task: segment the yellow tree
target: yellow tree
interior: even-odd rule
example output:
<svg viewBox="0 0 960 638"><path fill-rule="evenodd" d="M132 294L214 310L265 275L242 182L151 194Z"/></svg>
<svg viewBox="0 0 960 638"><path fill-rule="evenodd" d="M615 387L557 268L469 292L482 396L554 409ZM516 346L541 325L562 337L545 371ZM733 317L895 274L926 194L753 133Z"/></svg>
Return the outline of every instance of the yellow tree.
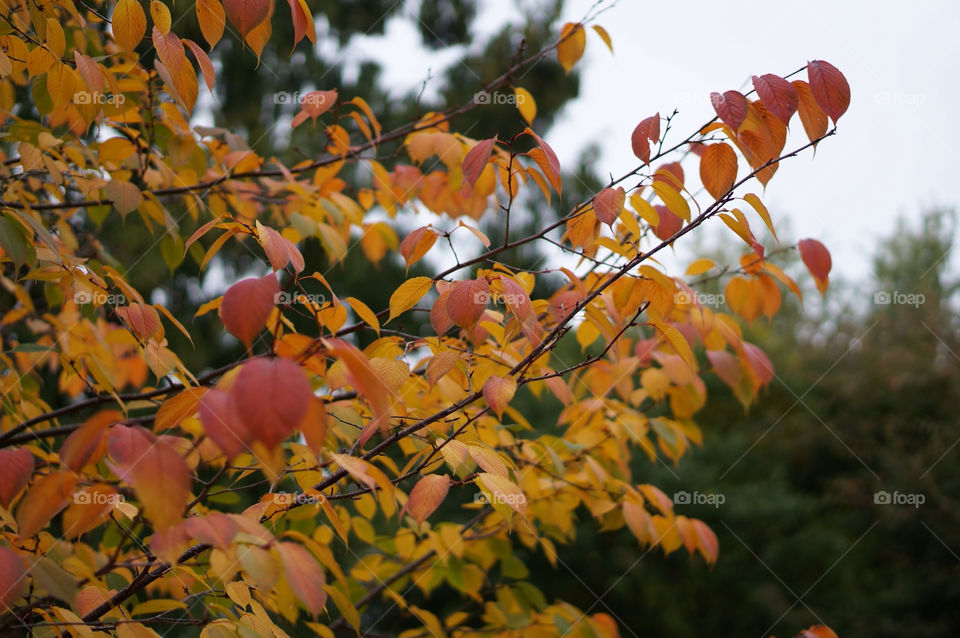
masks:
<svg viewBox="0 0 960 638"><path fill-rule="evenodd" d="M0 7L0 98L3 108L0 280L11 306L2 308L0 459L0 628L43 635L157 635L175 627L208 636L278 635L306 628L322 636L374 630L380 619L364 612L384 600L409 635L618 635L615 618L544 597L520 576L515 548L542 553L555 564L584 512L604 529L629 528L641 545L718 560L718 539L703 522L684 516L661 490L630 473L632 456L677 460L702 437L693 419L707 399L702 374L717 374L746 403L772 380L773 369L760 347L744 340L737 318L775 317L783 288L799 296L799 287L766 254L749 223L775 226L756 190L773 178L781 163L832 135L851 98L844 76L828 62L814 61L788 76L753 76L753 91L711 94L716 117L685 137L669 135L671 118L653 114L639 122L630 141L638 161L600 191L530 235L510 235L510 215L519 196L550 201L563 188L560 160L537 130L535 97L514 82L524 70L553 54L568 72L580 60L589 36L612 48L607 32L590 18L565 25L549 48L504 62L503 74L477 91L512 91L527 128L512 137L475 140L454 129L480 102L453 105L385 132L366 101L328 88L303 95L292 127L311 126L326 139L324 154L289 166L257 154L237 134L197 126L192 117L200 91L215 88L216 71L203 47L216 47L228 25L255 52L317 39L308 2L289 0L296 42L269 43L275 5L267 0L199 0L194 6L205 44L177 36L167 4L153 0L146 12L137 0L11 2ZM239 344L232 365L190 371L164 337L168 330L192 334L162 303L151 303L126 280L122 265L91 257L80 248L103 215L120 215L208 264L226 244L242 243L261 259L267 274L233 283L224 295L197 305L196 317L214 313ZM412 276L394 290L387 308L370 308L317 265L306 263L297 245L316 236L334 264L356 245L373 265L397 252L409 267L430 254L434 276ZM657 260L659 252L717 217L745 244L744 257L724 267L699 258L682 275L669 273ZM559 244L575 256L532 273L498 260L519 246ZM513 404L520 392L562 406L555 433L538 432ZM686 278L723 279L730 313L705 305ZM810 238L797 248L824 293L831 256ZM430 336L404 333L398 318L418 310L429 314ZM457 594L455 610L430 608L429 595L440 588ZM415 219L417 209L436 216L400 240L397 221ZM452 253L452 232L474 243L474 257L460 260ZM567 363L555 351L563 340L576 340L584 357ZM501 223L506 240L493 246L477 222ZM532 293L547 272L565 277L546 297ZM806 136L788 149L788 125L797 115ZM820 625L803 634L833 636Z"/></svg>

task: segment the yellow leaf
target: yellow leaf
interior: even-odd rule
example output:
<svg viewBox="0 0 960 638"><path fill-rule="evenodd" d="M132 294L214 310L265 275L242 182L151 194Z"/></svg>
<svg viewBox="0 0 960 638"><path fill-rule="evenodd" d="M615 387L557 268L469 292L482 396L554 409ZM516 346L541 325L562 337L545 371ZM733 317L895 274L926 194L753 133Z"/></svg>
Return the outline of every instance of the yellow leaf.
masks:
<svg viewBox="0 0 960 638"><path fill-rule="evenodd" d="M151 17L156 28L165 36L169 31L171 26L171 15L167 6L158 0L151 0L150 9Z"/></svg>
<svg viewBox="0 0 960 638"><path fill-rule="evenodd" d="M497 506L507 505L511 509L523 515L527 504L526 498L521 488L508 479L494 474L486 473L479 473L476 478L477 483L486 494L487 498L492 505Z"/></svg>
<svg viewBox="0 0 960 638"><path fill-rule="evenodd" d="M532 124L537 112L537 105L532 95L525 89L521 87L515 87L514 91L517 108L523 118L528 124Z"/></svg>
<svg viewBox="0 0 960 638"><path fill-rule="evenodd" d="M376 315L368 306L358 299L354 297L347 297L346 300L359 317L376 331L379 337L380 329L380 325Z"/></svg>
<svg viewBox="0 0 960 638"><path fill-rule="evenodd" d="M114 38L120 47L128 51L133 51L143 38L146 31L146 17L138 0L119 0L111 20Z"/></svg>
<svg viewBox="0 0 960 638"><path fill-rule="evenodd" d="M605 28L599 25L593 25L592 28L599 36L603 41L612 54L613 48L611 38Z"/></svg>
<svg viewBox="0 0 960 638"><path fill-rule="evenodd" d="M391 296L389 303L390 311L387 323L404 312L415 306L418 301L424 297L433 285L433 280L428 277L419 276L409 279L398 287Z"/></svg>
<svg viewBox="0 0 960 638"><path fill-rule="evenodd" d="M582 25L573 23L566 23L562 29L560 38L561 40L557 47L557 52L558 60L565 70L568 73L584 52L586 41L586 36Z"/></svg>
<svg viewBox="0 0 960 638"><path fill-rule="evenodd" d="M696 362L692 350L681 332L671 325L659 320L651 319L648 324L653 326L676 351L692 370L697 370Z"/></svg>
<svg viewBox="0 0 960 638"><path fill-rule="evenodd" d="M689 276L694 276L699 275L716 266L713 260L706 258L696 259L686 270L685 274Z"/></svg>

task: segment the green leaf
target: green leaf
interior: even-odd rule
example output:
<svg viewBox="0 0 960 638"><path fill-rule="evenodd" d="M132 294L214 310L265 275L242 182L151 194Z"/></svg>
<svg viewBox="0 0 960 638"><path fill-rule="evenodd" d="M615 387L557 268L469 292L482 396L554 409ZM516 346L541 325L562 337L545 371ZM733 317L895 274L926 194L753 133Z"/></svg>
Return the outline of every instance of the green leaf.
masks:
<svg viewBox="0 0 960 638"><path fill-rule="evenodd" d="M6 254L14 263L18 270L24 263L33 266L36 262L36 252L24 228L3 214L0 218L0 245Z"/></svg>

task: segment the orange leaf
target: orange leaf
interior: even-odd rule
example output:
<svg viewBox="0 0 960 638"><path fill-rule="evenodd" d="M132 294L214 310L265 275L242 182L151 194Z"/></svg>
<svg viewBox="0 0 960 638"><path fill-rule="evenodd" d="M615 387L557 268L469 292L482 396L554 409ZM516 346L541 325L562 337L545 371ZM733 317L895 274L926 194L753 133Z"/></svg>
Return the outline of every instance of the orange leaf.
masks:
<svg viewBox="0 0 960 638"><path fill-rule="evenodd" d="M728 192L735 182L737 175L737 159L735 151L726 143L709 144L701 155L700 166L700 176L705 188L711 196L717 199Z"/></svg>
<svg viewBox="0 0 960 638"><path fill-rule="evenodd" d="M708 564L715 565L718 555L719 547L718 540L715 534L703 521L696 519L690 519L696 533L697 539L697 548L706 560Z"/></svg>
<svg viewBox="0 0 960 638"><path fill-rule="evenodd" d="M209 391L204 387L189 387L163 402L154 417L154 431L160 431L176 427L185 419L198 411L201 399Z"/></svg>
<svg viewBox="0 0 960 638"><path fill-rule="evenodd" d="M405 261L407 270L427 253L434 244L438 236L436 231L431 228L424 226L413 231L406 236L399 246L399 250Z"/></svg>
<svg viewBox="0 0 960 638"><path fill-rule="evenodd" d="M268 17L270 6L270 0L225 0L223 6L227 17L243 38Z"/></svg>
<svg viewBox="0 0 960 638"><path fill-rule="evenodd" d="M17 520L20 538L27 538L35 535L45 527L53 517L66 506L77 482L77 476L72 472L64 471L50 473L37 479L20 502L17 512Z"/></svg>
<svg viewBox="0 0 960 638"><path fill-rule="evenodd" d="M123 420L123 416L117 410L104 410L94 415L81 427L70 434L59 451L60 460L63 465L74 472L78 472L91 463L96 463L105 453L104 437L109 427Z"/></svg>
<svg viewBox="0 0 960 638"><path fill-rule="evenodd" d="M467 154L463 161L462 168L463 175L472 188L473 187L486 166L491 154L497 138L483 140L477 143Z"/></svg>
<svg viewBox="0 0 960 638"><path fill-rule="evenodd" d="M809 140L813 141L819 139L828 131L828 118L817 102L808 83L801 80L796 80L792 83L798 95L798 110L801 122Z"/></svg>
<svg viewBox="0 0 960 638"><path fill-rule="evenodd" d="M207 42L212 50L213 46L217 44L221 38L225 27L225 14L224 9L219 0L196 0L196 9L197 19L204 38Z"/></svg>
<svg viewBox="0 0 960 638"><path fill-rule="evenodd" d="M789 124L789 120L798 109L798 95L793 85L786 80L773 74L766 74L762 76L753 76L752 81L757 94L765 107L785 124Z"/></svg>
<svg viewBox="0 0 960 638"><path fill-rule="evenodd" d="M121 48L127 51L133 51L146 34L146 17L139 0L119 0L114 11L111 21L114 38Z"/></svg>
<svg viewBox="0 0 960 638"><path fill-rule="evenodd" d="M304 259L298 248L291 242L274 229L263 225L257 220L256 226L261 243L274 271L282 270L288 263L292 265L295 271L299 273L303 271L305 267Z"/></svg>
<svg viewBox="0 0 960 638"><path fill-rule="evenodd" d="M7 509L15 497L27 484L34 471L34 458L27 448L21 447L14 449L6 449L0 450L0 504Z"/></svg>
<svg viewBox="0 0 960 638"><path fill-rule="evenodd" d="M239 529L237 522L229 516L221 512L212 512L202 517L196 516L187 518L183 523L184 530L190 537L199 542L212 545L221 549L228 551Z"/></svg>
<svg viewBox="0 0 960 638"><path fill-rule="evenodd" d="M797 638L838 638L837 634L830 628L824 625L814 625L807 629L800 632L797 636Z"/></svg>
<svg viewBox="0 0 960 638"><path fill-rule="evenodd" d="M512 377L491 376L485 383L483 387L483 395L488 404L500 418L513 397L517 388L516 380Z"/></svg>
<svg viewBox="0 0 960 638"><path fill-rule="evenodd" d="M191 473L189 466L174 446L162 438L158 438L144 428L116 425L110 431L108 438L110 453L118 468L118 474L126 481L132 484L136 494L143 506L147 517L157 529L166 530L180 521L190 497Z"/></svg>
<svg viewBox="0 0 960 638"><path fill-rule="evenodd" d="M757 346L747 342L742 342L744 356L752 371L757 378L761 386L765 386L771 382L775 375L773 365L765 353Z"/></svg>
<svg viewBox="0 0 960 638"><path fill-rule="evenodd" d="M567 74L575 64L581 58L585 49L586 39L585 32L582 25L574 23L567 23L562 26L560 41L557 47L557 54L558 60Z"/></svg>
<svg viewBox="0 0 960 638"><path fill-rule="evenodd" d="M331 354L339 359L347 368L349 381L370 404L373 408L375 416L361 434L360 439L361 446L378 428L387 426L392 404L392 394L386 383L377 375L366 356L354 346L344 341L336 339L331 339L324 342Z"/></svg>
<svg viewBox="0 0 960 638"><path fill-rule="evenodd" d="M447 496L451 482L450 478L445 475L430 474L420 479L411 491L408 499L404 507L419 525L435 511Z"/></svg>
<svg viewBox="0 0 960 638"><path fill-rule="evenodd" d="M816 281L818 290L825 296L829 281L829 273L832 267L832 261L830 253L822 243L815 239L803 239L798 242L798 248L803 262Z"/></svg>
<svg viewBox="0 0 960 638"><path fill-rule="evenodd" d="M632 148L635 155L645 163L649 163L651 154L651 151L649 142L658 142L660 135L660 117L658 112L656 114L641 121L634 130L631 137Z"/></svg>
<svg viewBox="0 0 960 638"><path fill-rule="evenodd" d="M292 591L311 613L315 617L324 609L327 599L327 595L324 588L326 581L323 570L309 551L300 545L289 542L280 542L275 545L280 555L286 579Z"/></svg>
<svg viewBox="0 0 960 638"><path fill-rule="evenodd" d="M27 585L26 570L22 561L17 553L6 547L0 545L0 609L6 611L12 609L16 601L25 593Z"/></svg>
<svg viewBox="0 0 960 638"><path fill-rule="evenodd" d="M296 430L306 414L313 396L310 384L301 367L292 359L281 357L271 358L259 358L247 361L241 368L230 390L230 398L236 414L258 441L262 441L268 448L273 448Z"/></svg>
<svg viewBox="0 0 960 638"><path fill-rule="evenodd" d="M292 22L294 27L294 37L293 44L296 45L305 35L314 44L316 40L316 36L313 18L307 6L303 0L287 0L290 6Z"/></svg>
<svg viewBox="0 0 960 638"><path fill-rule="evenodd" d="M624 189L621 186L616 188L606 188L600 191L595 197L593 202L594 212L599 220L611 227L620 214L623 209L626 197Z"/></svg>
<svg viewBox="0 0 960 638"><path fill-rule="evenodd" d="M746 98L740 92L731 90L723 93L713 92L710 97L713 108L722 122L728 126L732 131L737 132L741 124L746 120L748 113L748 106Z"/></svg>
<svg viewBox="0 0 960 638"><path fill-rule="evenodd" d="M157 310L152 306L139 303L132 303L127 306L118 307L114 310L135 335L143 340L148 340L161 330L162 326L160 320Z"/></svg>
<svg viewBox="0 0 960 638"><path fill-rule="evenodd" d="M231 286L224 295L219 310L220 315L226 329L249 348L253 340L265 325L276 304L276 296L279 292L279 284L275 275L271 274L259 279L245 279Z"/></svg>
<svg viewBox="0 0 960 638"><path fill-rule="evenodd" d="M815 60L808 63L807 68L809 84L817 103L828 116L836 123L840 116L844 114L849 106L851 95L849 84L843 74L835 67L829 63L821 60Z"/></svg>

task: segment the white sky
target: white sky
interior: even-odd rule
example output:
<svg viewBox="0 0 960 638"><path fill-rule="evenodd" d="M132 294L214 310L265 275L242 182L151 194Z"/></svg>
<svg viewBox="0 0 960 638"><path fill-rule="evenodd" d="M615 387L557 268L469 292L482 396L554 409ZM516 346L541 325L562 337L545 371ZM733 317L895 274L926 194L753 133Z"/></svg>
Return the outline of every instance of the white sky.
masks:
<svg viewBox="0 0 960 638"><path fill-rule="evenodd" d="M840 2L808 1L800 8L790 3L759 3L730 0L659 3L622 0L596 20L610 32L614 47L613 56L593 33L589 33L586 54L581 63L581 96L568 105L546 137L564 165L571 165L585 145L599 141L603 155L597 171L621 175L636 164L629 141L633 128L644 116L681 110L674 123L675 142L714 115L709 102L710 91L749 88L750 75L768 73L784 75L803 66L810 59L825 59L840 68L852 86L852 104L840 121L838 135L823 142L817 150L782 164L763 197L777 224L787 223L796 237L816 237L825 243L833 255L835 273L862 279L870 274L870 259L878 238L891 234L898 216L916 217L925 207L960 204L960 186L953 120L960 104L960 37L960 2ZM422 51L413 23L391 19L384 38L361 38L351 43L348 59L373 58L385 65L385 76L401 91L420 86L432 65L434 76L457 55L431 56ZM495 32L507 19L519 20L514 1L498 0L481 3L475 37ZM574 22L587 13L594 0L568 0L564 17ZM787 149L806 142L800 123L794 121ZM695 164L686 169L689 183L698 183ZM762 223L750 221L761 238ZM475 80L464 70L464 82Z"/></svg>

